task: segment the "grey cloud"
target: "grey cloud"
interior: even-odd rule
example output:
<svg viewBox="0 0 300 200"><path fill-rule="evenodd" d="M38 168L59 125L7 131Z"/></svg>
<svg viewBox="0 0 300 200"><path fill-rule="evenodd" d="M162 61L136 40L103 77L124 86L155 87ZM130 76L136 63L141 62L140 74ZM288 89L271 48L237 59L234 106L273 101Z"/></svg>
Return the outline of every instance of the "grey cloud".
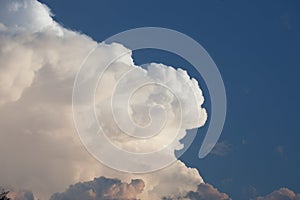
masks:
<svg viewBox="0 0 300 200"><path fill-rule="evenodd" d="M165 197L161 200L231 200L231 199L227 194L220 192L215 188L211 185L207 183L201 183L203 184L199 184L197 190L195 191L190 191L185 194L181 196L177 196L173 197L172 196L168 197Z"/></svg>
<svg viewBox="0 0 300 200"><path fill-rule="evenodd" d="M187 198L191 199L192 200L230 200L229 196L227 194L219 192L218 190L211 185L206 183L207 184L200 184L198 187L197 191L195 192L192 191L187 194Z"/></svg>
<svg viewBox="0 0 300 200"><path fill-rule="evenodd" d="M22 190L10 187L3 189L5 188L0 187L0 191L6 191L9 193L5 196L8 198L10 198L10 200L33 200L35 199L33 193L31 191L27 190Z"/></svg>
<svg viewBox="0 0 300 200"><path fill-rule="evenodd" d="M52 196L49 200L83 200L81 199L88 200L132 200L137 199L137 195L143 191L145 185L142 179L135 179L128 183L121 182L119 179L110 179L103 177L99 177L101 178L96 178L92 181L85 182L72 185L63 193L57 193Z"/></svg>
<svg viewBox="0 0 300 200"><path fill-rule="evenodd" d="M259 197L255 200L300 200L300 194L295 194L295 192L287 188L281 188L281 189L274 191L271 193L263 197Z"/></svg>

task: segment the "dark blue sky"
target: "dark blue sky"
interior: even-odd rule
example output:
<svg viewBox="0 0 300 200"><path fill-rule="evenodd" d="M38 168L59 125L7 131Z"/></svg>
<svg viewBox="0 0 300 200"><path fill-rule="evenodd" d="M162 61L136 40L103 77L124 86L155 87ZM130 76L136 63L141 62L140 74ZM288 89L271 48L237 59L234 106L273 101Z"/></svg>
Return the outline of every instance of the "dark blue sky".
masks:
<svg viewBox="0 0 300 200"><path fill-rule="evenodd" d="M54 18L66 27L82 32L90 36L95 40L101 41L112 35L131 28L153 26L170 28L186 34L199 42L209 53L219 68L225 84L228 100L228 109L226 123L220 141L226 141L230 146L230 151L224 156L210 155L202 160L198 159L197 155L206 127L199 131L199 135L192 146L181 159L190 166L197 167L206 181L213 184L222 191L227 193L234 199L249 199L251 191L250 186L256 188L258 194L265 194L281 187L287 187L299 193L300 189L300 144L299 118L300 110L299 77L300 71L300 1L294 0L267 0L263 1L241 0L178 1L156 0L147 1L135 0L122 1L112 0L108 1L40 0L49 6L54 14ZM148 50L143 52L136 52L134 56L137 64L151 61L162 62L187 69L192 76L201 77L193 72L184 61L168 53ZM204 90L204 95L209 96L203 82L199 81ZM208 99L206 105L210 107Z"/></svg>

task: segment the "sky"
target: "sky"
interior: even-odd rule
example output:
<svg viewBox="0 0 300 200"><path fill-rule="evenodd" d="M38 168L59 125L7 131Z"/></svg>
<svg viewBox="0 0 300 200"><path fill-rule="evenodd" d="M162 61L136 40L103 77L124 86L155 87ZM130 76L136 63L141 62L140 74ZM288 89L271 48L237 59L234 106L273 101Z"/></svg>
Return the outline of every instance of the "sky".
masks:
<svg viewBox="0 0 300 200"><path fill-rule="evenodd" d="M65 28L88 36L92 39L81 39L80 35L65 42L85 52L86 44L93 46L93 41L100 42L113 35L129 29L148 26L169 28L184 33L199 42L208 52L218 67L224 81L227 97L227 113L225 125L216 148L204 159L198 159L198 152L207 129L207 123L198 130L197 136L190 148L179 159L189 167L196 168L206 183L212 185L233 199L249 199L266 195L281 188L288 188L296 193L300 193L300 177L299 168L300 162L298 141L300 137L297 125L299 120L299 103L298 75L300 71L300 59L298 55L300 51L300 15L298 11L300 7L300 2L295 0L283 1L278 0L254 1L242 1L220 0L183 2L175 1L97 1L88 0L84 2L76 1L40 0L50 8L54 20ZM134 64L141 64L151 62L156 62L187 70L190 76L198 80L205 99L203 107L207 109L209 118L210 106L209 93L201 76L184 60L172 54L160 51L148 50L133 52ZM127 177L118 176L103 169L98 172L97 163L74 158L75 162L85 162L84 166L78 165L80 169L92 166L96 173L83 175L84 178L70 178L65 180L61 186L53 187L59 192L63 191L61 187L73 184L79 181L91 181L92 175L102 175L127 181L127 185L117 181L121 188L133 188ZM52 100L56 102L55 91L48 96L34 91L25 93L28 97L22 101L21 107L37 96L41 102ZM54 72L53 77L43 76L46 81L40 85L51 83L56 77ZM20 107L6 104L4 110L8 113L10 109L15 111ZM73 150L71 146L57 151L67 151L66 156L70 157ZM57 101L65 103L64 93L69 91L62 90ZM69 70L59 70L59 76L68 77ZM62 127L57 133L65 129L58 121L53 121L50 125ZM54 42L54 50L63 47L55 42L52 38L44 41ZM11 164L19 162L10 161L7 165L0 168L9 170ZM32 44L35 48L40 48L43 41ZM27 109L22 111L24 114L38 112ZM46 122L57 114L50 112L51 117L45 117ZM18 96L12 96L12 101L20 101ZM26 82L27 78L23 83L28 87L34 82ZM16 172L21 174L27 172L16 168ZM140 192L139 186L133 184L136 192ZM11 130L2 123L2 130ZM7 124L16 117L10 116L6 123ZM26 181L16 180L20 185L24 185ZM14 139L7 136L7 141L13 143ZM31 123L20 119L21 124L27 124ZM60 166L53 162L51 169ZM37 71L41 65L37 64L33 70ZM219 195L219 199L226 199L227 196ZM32 187L42 179L33 181ZM58 152L50 152L48 156L52 159L51 155ZM203 188L198 188L196 192L201 193ZM97 179L95 185L103 183ZM38 21L33 27L40 27ZM41 74L48 73L46 68ZM48 140L42 137L36 140ZM86 153L79 153L83 158ZM51 108L41 107L47 111ZM194 180L197 185L200 179ZM32 168L31 164L24 167ZM5 94L4 101L8 101ZM79 52L74 56L83 54ZM34 129L41 130L38 126ZM42 62L37 59L37 63ZM68 171L67 166L64 170Z"/></svg>

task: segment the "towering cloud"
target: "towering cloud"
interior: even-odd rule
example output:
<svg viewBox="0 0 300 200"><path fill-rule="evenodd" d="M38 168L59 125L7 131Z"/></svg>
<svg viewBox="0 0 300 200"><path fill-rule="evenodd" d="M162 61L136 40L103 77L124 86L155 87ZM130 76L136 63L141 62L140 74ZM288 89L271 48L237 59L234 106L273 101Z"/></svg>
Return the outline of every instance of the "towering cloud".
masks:
<svg viewBox="0 0 300 200"><path fill-rule="evenodd" d="M117 146L128 151L141 152L148 152L165 145L176 129L179 122L177 117L178 107L182 108L182 123L174 144L169 146L169 153L160 155L164 158L174 157L174 150L182 148L179 139L185 136L185 129L200 127L205 123L207 116L202 106L204 98L196 80L190 78L185 71L160 64L150 64L146 70L135 65L129 50L121 44L110 44L98 43L85 35L63 28L52 19L50 11L46 6L35 0L0 0L0 161L0 185L7 185L32 190L37 198L56 200L97 199L149 199L153 200L166 199L229 200L228 195L220 192L209 184L205 184L196 169L186 167L181 161L177 161L171 165L158 171L146 174L133 174L117 172L103 165L92 157L85 149L79 139L74 127L71 102L74 79L84 59L92 49L96 48L96 59L92 64L102 64L124 52L129 52L114 63L105 73L100 83L106 87L98 87L96 98L96 105L98 118L109 139ZM134 80L158 80L168 86L171 90L155 86L146 87L136 93L129 108L118 108L119 116L121 121L126 121L125 115L128 110L131 118L138 124L145 125L149 122L148 112L153 105L159 105L166 109L167 122L164 133L146 141L140 141L122 134L116 125L111 112L108 108L113 94L111 92L119 80L123 73L134 68L136 73L132 74ZM264 197L258 197L257 200L296 200L300 199L299 195L288 189L283 188ZM9 196L14 200L34 200L33 193L26 190L11 189ZM121 103L128 99L121 99L133 80L129 78L124 78L122 84L123 88L117 103ZM216 154L221 154L229 148L225 145L219 145ZM139 134L138 130L133 130L134 134Z"/></svg>
<svg viewBox="0 0 300 200"><path fill-rule="evenodd" d="M137 175L117 172L99 163L84 149L75 130L73 121L71 99L74 80L83 60L91 50L97 46L98 58L95 62L103 62L125 51L130 51L120 44L99 44L87 36L65 29L52 20L49 8L35 0L2 0L0 4L0 127L1 131L0 150L0 185L9 185L32 190L36 196L42 199L47 199L55 192L61 192L72 183L87 181L99 176L116 177L128 183L132 179L142 179L145 186L142 191L142 182L134 181L128 184L116 181L112 181L117 186L109 186L105 194L124 198L126 194L131 198L158 199L169 194L180 194L186 191L195 191L198 185L204 182L196 169L187 168L182 162L178 161L167 168L148 174ZM130 53L120 59L105 75L106 81L106 86L112 87L118 82L115 78L119 76L123 69L136 68L152 79L159 79L178 91L183 108L184 124L178 135L178 140L186 134L184 128L191 128L202 126L206 119L206 112L201 106L204 100L200 89L196 80L190 79L187 73L182 70L175 70L161 64L151 64L147 71L134 65ZM110 113L104 109L100 109L98 113L108 135L115 144L127 150L136 150L140 152L152 150L157 145L161 146L172 132L173 125L177 122L172 115L177 112L176 98L169 92L159 88L150 87L137 96L131 110L132 118L143 124L148 120L144 114L144 99L138 97L147 97L151 100L145 105L150 106L154 104L163 105L167 110L170 122L164 136L155 138L152 142L139 145L137 149L133 148L137 141L117 135L111 118L107 117ZM104 108L111 94L102 87L102 92L97 92L98 108ZM181 147L178 141L170 149L171 153L163 156L174 156L173 151ZM89 190L88 195L93 196L96 191ZM190 102L196 96L197 102Z"/></svg>

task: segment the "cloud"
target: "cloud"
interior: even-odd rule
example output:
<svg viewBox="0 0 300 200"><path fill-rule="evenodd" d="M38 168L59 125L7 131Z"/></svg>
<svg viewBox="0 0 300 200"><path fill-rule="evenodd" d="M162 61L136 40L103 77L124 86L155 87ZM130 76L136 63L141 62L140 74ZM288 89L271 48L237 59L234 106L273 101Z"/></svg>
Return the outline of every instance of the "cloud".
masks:
<svg viewBox="0 0 300 200"><path fill-rule="evenodd" d="M263 197L259 197L255 200L300 200L300 194L296 194L291 190L287 188L282 188L280 189L275 191Z"/></svg>
<svg viewBox="0 0 300 200"><path fill-rule="evenodd" d="M278 145L276 148L276 152L281 156L285 155L284 154L284 147L282 145Z"/></svg>
<svg viewBox="0 0 300 200"><path fill-rule="evenodd" d="M34 196L32 192L27 190L22 190L10 187L9 188L5 188L5 190L4 189L0 187L0 191L7 191L9 193L5 196L11 199L12 200L34 200Z"/></svg>
<svg viewBox="0 0 300 200"><path fill-rule="evenodd" d="M83 60L91 50L98 45L95 63L102 64L124 52L131 51L120 44L110 44L98 43L85 35L63 28L52 19L50 11L46 6L35 0L1 0L0 5L0 120L1 138L0 143L1 185L12 185L19 188L27 188L33 191L38 198L47 199L55 192L60 192L52 196L52 199L67 198L75 199L74 195L81 195L90 199L104 197L121 199L132 198L151 199L155 200L163 197L183 199L230 199L225 193L221 193L211 185L204 182L196 169L187 167L181 161L177 161L171 166L149 174L131 174L117 172L99 163L85 150L80 141L74 127L71 105L72 89L75 77ZM171 153L163 156L172 157L175 149L182 148L178 140L186 135L185 129L200 127L205 123L207 116L202 106L204 98L196 80L190 78L185 71L160 64L150 64L146 70L135 66L130 53L124 56L111 66L102 77L106 87L98 87L97 96L97 114L108 136L114 144L129 151L146 152L163 145L175 129L173 125L178 124L178 120L174 117L178 109L178 100L182 103L183 124L175 143L169 147ZM130 109L132 119L141 124L147 124L148 120L146 113L153 104L158 104L163 106L167 112L169 122L163 136L156 137L142 145L134 139L121 135L112 119L111 112L106 109L112 95L110 90L116 85L123 72L136 68L136 80L147 78L165 83L168 87L177 92L177 98L169 91L156 87L149 87L136 94ZM285 199L297 200L300 196L289 189L283 188L264 197L258 197L258 200ZM27 190L19 190L13 189L10 194L13 200L33 200L33 193ZM220 155L229 150L228 144L220 142L212 153ZM132 79L124 80L124 86L129 86ZM97 178L92 181L87 181L103 175L110 178ZM63 192L71 183L81 182L70 187ZM196 95L197 102L192 101ZM122 107L120 114L125 112Z"/></svg>
<svg viewBox="0 0 300 200"><path fill-rule="evenodd" d="M10 198L13 200L34 200L34 196L32 192L30 191L13 191L9 193L8 196Z"/></svg>
<svg viewBox="0 0 300 200"><path fill-rule="evenodd" d="M207 184L204 183L200 184L199 183L197 190L195 191L190 191L185 194L181 196L172 196L161 198L164 200L176 200L174 199L181 200L231 200L231 199L227 194L219 192L218 190L211 185L206 183Z"/></svg>
<svg viewBox="0 0 300 200"><path fill-rule="evenodd" d="M185 164L180 161L178 161L170 166L161 170L140 176L134 177L136 178L141 177L145 182L147 194L141 196L142 199L159 199L165 196L169 196L170 194L177 195L186 193L188 191L195 191L200 183L204 182L196 168L188 168Z"/></svg>
<svg viewBox="0 0 300 200"><path fill-rule="evenodd" d="M231 144L227 143L229 142L223 141L222 142L218 142L214 147L210 153L210 154L220 156L224 156L228 154L230 152L231 148Z"/></svg>
<svg viewBox="0 0 300 200"><path fill-rule="evenodd" d="M0 10L0 18L2 23L10 29L10 31L23 30L28 30L34 32L42 30L48 28L57 28L57 31L59 31L58 26L54 20L53 22L49 8L43 4L35 0L2 0Z"/></svg>
<svg viewBox="0 0 300 200"><path fill-rule="evenodd" d="M85 55L96 43L87 37L71 32L62 37L51 31L39 32L22 31L12 34L8 31L1 31L0 38L1 48L0 58L1 66L1 78L0 95L2 100L0 108L0 125L1 129L0 154L0 163L6 163L1 166L0 177L0 184L6 184L31 189L39 196L46 197L55 191L59 191L74 181L93 176L100 173L98 163L94 161L82 147L74 129L70 102L73 78L81 60ZM89 167L90 171L84 170Z"/></svg>
<svg viewBox="0 0 300 200"><path fill-rule="evenodd" d="M80 200L84 199L95 200L100 200L104 199L109 200L116 199L120 200L131 199L129 200L137 199L137 195L141 193L145 185L142 179L135 179L128 183L124 183L117 179L110 179L103 177L99 177L101 178L96 178L92 181L85 182L72 185L63 193L57 193L52 196L49 200Z"/></svg>
<svg viewBox="0 0 300 200"><path fill-rule="evenodd" d="M207 117L205 109L201 108L204 98L196 80L189 77L186 71L180 69L176 70L173 68L160 64L151 63L146 70L140 68L136 68L132 72L132 66L121 63L112 64L110 68L103 74L99 85L105 85L105 87L98 87L97 94L100 94L96 98L99 123L108 137L117 146L131 152L144 153L157 151L157 147L162 147L170 143L169 148L169 154L160 156L174 157L174 149L179 149L183 147L178 141L186 135L186 129L190 129L202 126L205 122ZM164 108L164 115L162 116L154 116L159 123L164 120L164 116L168 116L167 117L164 127L159 134L143 140L126 135L119 127L122 123L125 129L132 134L137 135L144 135L148 132L153 133L158 126L153 126L153 129L144 129L143 132L138 128L133 127L128 119L134 119L138 125L144 126L151 121L149 117L149 112L155 105L159 105ZM130 116L128 116L128 106L122 106L123 102L127 103L126 96L131 95L131 87L135 82L139 83L146 79L150 81L158 81L166 85L168 89L158 85L150 85L138 88L130 100L132 104L129 106L130 112ZM118 114L113 115L111 107L114 97L117 102L113 104L114 108L118 110ZM117 91L118 96L114 96L116 84L122 85L122 90ZM115 118L119 118L119 123L115 123ZM129 71L130 75L123 77ZM117 83L121 78L121 82ZM175 140L174 144L171 140ZM194 101L197 97L197 102ZM108 80L110 84L107 84Z"/></svg>
<svg viewBox="0 0 300 200"><path fill-rule="evenodd" d="M74 128L71 100L74 80L83 60L91 50L97 46L97 64L106 63L113 57L129 50L120 44L110 44L98 43L87 36L64 28L52 20L50 10L44 5L34 0L5 0L0 2L0 120L1 138L0 143L1 185L10 185L20 188L27 188L33 191L38 198L47 199L55 192L60 192L73 183L87 181L99 176L116 177L123 181L128 182L132 179L142 179L145 184L144 190L139 194L139 198L148 199L158 199L169 194L179 194L185 191L196 190L198 184L204 182L196 169L186 167L181 161L177 161L169 167L153 173L140 175L117 172L101 164L96 160L84 149ZM108 136L116 144L127 150L135 150L141 152L148 151L164 144L175 128L173 126L178 122L174 115L179 110L176 101L180 100L183 104L183 126L174 145L170 147L170 153L163 156L170 157L174 156L174 149L182 148L178 140L186 135L185 129L202 126L206 120L206 113L202 106L204 98L196 80L190 78L185 71L158 64L150 64L147 70L134 66L131 54L127 54L115 63L104 75L106 87L100 87L101 91L97 93L98 108L104 108L111 96L110 89L118 82L117 78L123 73L122 69L131 69L136 68L149 79L159 79L177 92L179 99L162 88L150 87L141 91L135 100L135 104L131 106L133 118L139 120L145 118L144 112L154 104L163 105L167 110L169 123L164 136L157 137L148 143L133 148L137 141L123 135L119 136L108 110L100 109L98 113ZM145 99L140 97L150 97L147 106L142 108ZM137 123L148 123L146 118ZM196 95L197 102L190 101L195 99L192 95ZM137 76L137 81L145 77ZM131 82L125 80L126 86Z"/></svg>
<svg viewBox="0 0 300 200"><path fill-rule="evenodd" d="M232 198L229 198L227 194L219 192L218 190L211 185L209 184L200 184L198 187L197 191L195 192L192 191L187 194L187 198L193 199L196 200L202 200L200 199L207 200L229 200Z"/></svg>
<svg viewBox="0 0 300 200"><path fill-rule="evenodd" d="M258 196L258 192L256 188L253 186L247 186L249 187L244 187L242 188L242 192L243 198L248 199L253 199Z"/></svg>
<svg viewBox="0 0 300 200"><path fill-rule="evenodd" d="M11 36L4 34L0 34L0 52L1 50L0 59L0 66L1 64L0 73L0 105L7 102L11 101L15 101L19 99L24 89L30 86L33 80L35 73L41 68L42 64L42 60L35 55L33 49L28 48L23 44L27 42L25 38L21 38L17 36Z"/></svg>

